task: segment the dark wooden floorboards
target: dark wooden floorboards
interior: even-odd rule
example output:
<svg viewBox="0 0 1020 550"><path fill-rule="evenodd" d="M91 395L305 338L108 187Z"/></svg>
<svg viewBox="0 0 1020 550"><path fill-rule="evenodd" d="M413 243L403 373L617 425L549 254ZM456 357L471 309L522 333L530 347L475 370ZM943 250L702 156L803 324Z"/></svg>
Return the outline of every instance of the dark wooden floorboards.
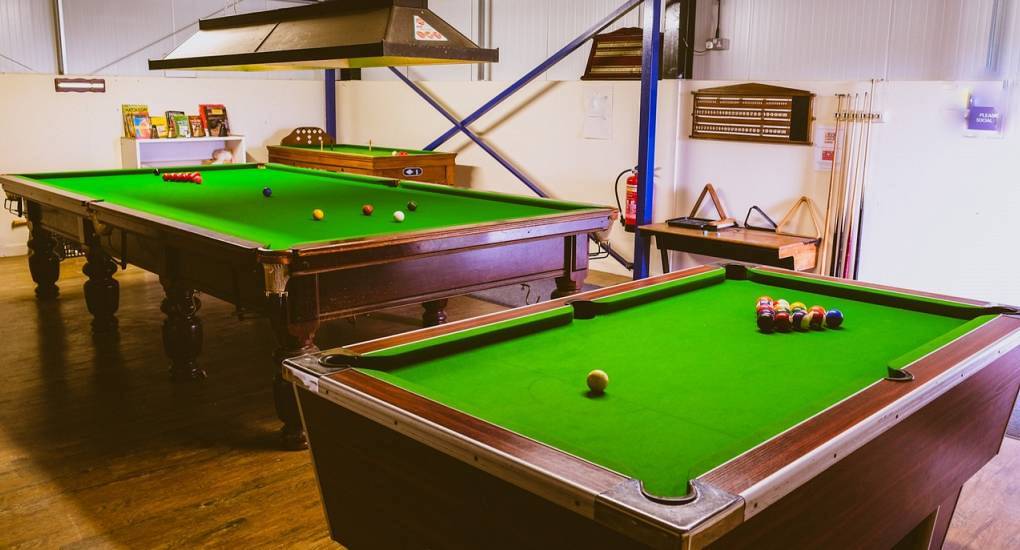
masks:
<svg viewBox="0 0 1020 550"><path fill-rule="evenodd" d="M134 268L116 273L121 287L118 340L93 340L82 290L81 259L63 262L58 301L37 302L25 258L1 258L0 269L0 548L127 548L266 547L336 548L328 537L308 453L277 450L277 421L272 402L270 357L275 343L265 319L237 320L230 305L202 296L205 345L201 361L210 378L200 383L170 383L160 335L162 289L155 277ZM1018 547L1020 539L1020 441L1008 440L1001 455L964 491L948 543L954 548ZM337 345L416 328L421 309L416 306L325 324L319 335L320 346ZM494 311L499 307L467 297L451 301L448 313L454 319Z"/></svg>

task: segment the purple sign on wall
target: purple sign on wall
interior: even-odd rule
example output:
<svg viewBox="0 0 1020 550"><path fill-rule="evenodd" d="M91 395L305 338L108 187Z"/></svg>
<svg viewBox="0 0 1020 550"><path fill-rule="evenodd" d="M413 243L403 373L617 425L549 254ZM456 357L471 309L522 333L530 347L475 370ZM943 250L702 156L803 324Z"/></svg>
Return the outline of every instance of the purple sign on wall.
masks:
<svg viewBox="0 0 1020 550"><path fill-rule="evenodd" d="M987 106L971 106L968 111L967 120L967 130L999 132L1000 128L1001 116L995 107Z"/></svg>

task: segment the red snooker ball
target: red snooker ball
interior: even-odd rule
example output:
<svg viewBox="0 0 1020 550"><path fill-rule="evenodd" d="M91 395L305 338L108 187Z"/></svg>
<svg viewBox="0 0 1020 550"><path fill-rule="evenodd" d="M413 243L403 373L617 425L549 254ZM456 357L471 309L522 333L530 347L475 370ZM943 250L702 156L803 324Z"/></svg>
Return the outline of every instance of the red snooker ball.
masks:
<svg viewBox="0 0 1020 550"><path fill-rule="evenodd" d="M374 207L369 204L365 204L367 205L363 205L361 210L364 216L371 216L374 211Z"/></svg>

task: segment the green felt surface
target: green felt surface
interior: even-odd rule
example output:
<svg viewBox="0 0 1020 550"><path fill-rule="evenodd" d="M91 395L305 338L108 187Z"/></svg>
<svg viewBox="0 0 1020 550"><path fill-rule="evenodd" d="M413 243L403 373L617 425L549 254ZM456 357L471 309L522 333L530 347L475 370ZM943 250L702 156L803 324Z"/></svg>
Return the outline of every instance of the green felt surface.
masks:
<svg viewBox="0 0 1020 550"><path fill-rule="evenodd" d="M270 249L284 249L302 244L350 239L547 215L590 207L585 205L527 197L468 190L403 181L396 187L386 186L383 179L274 165L263 169L247 166L178 168L173 171L201 171L203 184L165 182L150 170L132 170L28 175L30 179L98 200L256 242ZM371 216L364 216L360 211L364 204L373 204L376 212ZM322 209L326 217L320 221L312 220L313 209ZM407 214L403 223L394 222L393 213L398 210ZM264 187L272 188L272 197L266 198L261 194ZM411 201L417 202L418 211L408 211L407 204Z"/></svg>
<svg viewBox="0 0 1020 550"><path fill-rule="evenodd" d="M388 371L361 369L371 375L641 481L649 492L665 496L683 495L689 478L694 478L882 379L890 362L916 359L963 326L981 324L980 310L972 307L972 320L880 305L886 297L875 293L877 303L738 280L726 280L717 272L686 281L671 291L641 290L627 297L604 300L607 312L588 320L577 319L487 345L465 345L452 353ZM757 331L754 312L755 300L762 295L842 310L846 316L845 328L804 333L764 334ZM611 380L605 396L587 397L586 374L597 367L607 371ZM376 354L420 353L424 345L450 345L452 339L473 337L470 332L383 351Z"/></svg>
<svg viewBox="0 0 1020 550"><path fill-rule="evenodd" d="M287 148L319 151L350 155L357 155L371 157L390 157L394 151L408 153L408 156L424 156L437 154L436 152L420 150L396 148L374 146L370 149L367 145L340 144L321 146L315 145L281 146Z"/></svg>

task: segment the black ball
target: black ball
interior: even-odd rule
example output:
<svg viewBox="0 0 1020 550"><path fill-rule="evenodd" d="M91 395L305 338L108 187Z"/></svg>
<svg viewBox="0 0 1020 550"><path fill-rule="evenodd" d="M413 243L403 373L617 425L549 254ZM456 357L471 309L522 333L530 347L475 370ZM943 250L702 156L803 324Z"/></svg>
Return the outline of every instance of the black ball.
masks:
<svg viewBox="0 0 1020 550"><path fill-rule="evenodd" d="M154 168L152 172L154 176L159 176L160 174L160 172L158 168Z"/></svg>
<svg viewBox="0 0 1020 550"><path fill-rule="evenodd" d="M416 211L418 207L418 206L415 201L411 201L407 203L407 209L411 211Z"/></svg>

